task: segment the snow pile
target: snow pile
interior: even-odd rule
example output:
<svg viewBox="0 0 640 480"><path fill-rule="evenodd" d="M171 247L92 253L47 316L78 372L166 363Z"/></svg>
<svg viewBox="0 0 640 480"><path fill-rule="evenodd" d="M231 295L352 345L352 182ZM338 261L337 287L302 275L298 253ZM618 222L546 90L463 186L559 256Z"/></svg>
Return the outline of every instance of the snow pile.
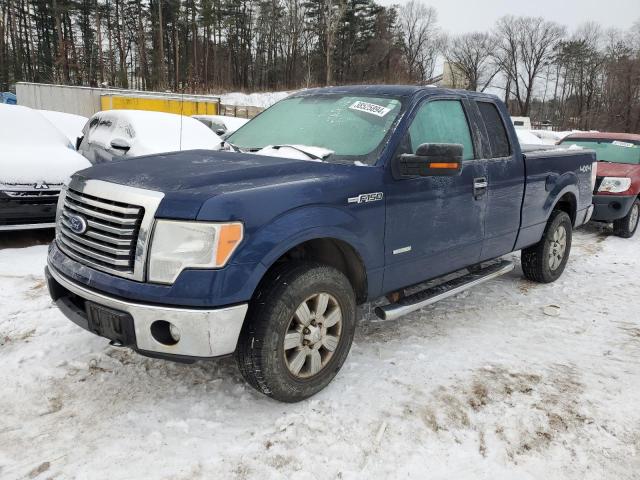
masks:
<svg viewBox="0 0 640 480"><path fill-rule="evenodd" d="M75 145L77 138L83 135L82 131L89 118L80 115L46 110L36 110L48 120L69 139L72 145Z"/></svg>
<svg viewBox="0 0 640 480"><path fill-rule="evenodd" d="M527 130L520 129L516 129L517 136L521 145L544 145L545 143L538 136L534 135L531 131Z"/></svg>
<svg viewBox="0 0 640 480"><path fill-rule="evenodd" d="M59 184L66 180L70 175L79 170L89 167L90 163L86 159L76 152L69 139L38 112L27 107L0 104L0 183L15 184L33 184L39 182L45 182L49 184Z"/></svg>
<svg viewBox="0 0 640 480"><path fill-rule="evenodd" d="M565 138L569 135L575 133L585 133L585 131L578 130L564 131L537 130L536 130L531 130L531 133L539 138L546 144L554 145ZM597 131L588 131L592 133Z"/></svg>
<svg viewBox="0 0 640 480"><path fill-rule="evenodd" d="M0 104L0 144L4 147L8 145L22 146L26 147L32 144L49 145L55 147L60 145L67 146L71 145L67 137L60 131L49 121L36 111L28 107L14 105Z"/></svg>
<svg viewBox="0 0 640 480"><path fill-rule="evenodd" d="M365 479L390 478L423 479L565 479L588 480L637 478L640 467L639 451L640 329L638 286L640 279L640 234L628 240L607 236L592 226L575 232L572 256L562 279L546 286L524 280L519 270L394 322L360 321L352 351L343 368L327 389L308 401L292 405L279 404L255 392L243 382L232 359L185 365L142 357L128 350L109 347L107 341L77 327L50 304L43 276L46 246L0 250L0 375L0 477L8 480L22 478L158 479L235 478L264 480L322 478Z"/></svg>
<svg viewBox="0 0 640 480"><path fill-rule="evenodd" d="M256 152L254 154L259 155L302 160L323 161L320 159L330 156L336 152L322 147L302 145L278 146L269 145L264 147Z"/></svg>
<svg viewBox="0 0 640 480"><path fill-rule="evenodd" d="M281 91L279 92L268 92L247 94L239 92L228 93L219 95L222 104L229 105L248 106L252 106L266 108L296 92L297 91Z"/></svg>

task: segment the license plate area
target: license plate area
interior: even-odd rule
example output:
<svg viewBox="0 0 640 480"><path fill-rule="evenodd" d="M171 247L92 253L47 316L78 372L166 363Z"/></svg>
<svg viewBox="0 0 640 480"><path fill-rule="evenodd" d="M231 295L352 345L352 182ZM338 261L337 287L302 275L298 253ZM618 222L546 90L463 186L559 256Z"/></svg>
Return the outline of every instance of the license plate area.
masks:
<svg viewBox="0 0 640 480"><path fill-rule="evenodd" d="M100 336L116 341L121 344L127 346L135 346L136 342L133 319L130 314L103 306L86 300L85 306L88 322L88 329L92 332Z"/></svg>

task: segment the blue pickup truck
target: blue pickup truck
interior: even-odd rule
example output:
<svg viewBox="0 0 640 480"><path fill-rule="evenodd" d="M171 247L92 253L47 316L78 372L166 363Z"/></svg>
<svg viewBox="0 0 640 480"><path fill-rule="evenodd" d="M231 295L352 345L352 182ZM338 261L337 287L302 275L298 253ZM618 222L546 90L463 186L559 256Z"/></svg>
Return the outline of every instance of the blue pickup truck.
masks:
<svg viewBox="0 0 640 480"><path fill-rule="evenodd" d="M537 282L552 282L562 274L569 257L573 229L590 220L596 156L590 150L522 151L504 105L492 95L412 86L354 86L305 90L279 102L229 136L219 151L190 151L148 156L94 166L74 174L58 203L56 237L49 250L46 274L50 295L64 314L79 326L144 355L187 362L235 354L240 371L251 386L275 399L294 403L323 389L339 371L350 350L357 319L357 306L381 298L376 315L391 320L514 269L504 255L521 249L523 275Z"/></svg>

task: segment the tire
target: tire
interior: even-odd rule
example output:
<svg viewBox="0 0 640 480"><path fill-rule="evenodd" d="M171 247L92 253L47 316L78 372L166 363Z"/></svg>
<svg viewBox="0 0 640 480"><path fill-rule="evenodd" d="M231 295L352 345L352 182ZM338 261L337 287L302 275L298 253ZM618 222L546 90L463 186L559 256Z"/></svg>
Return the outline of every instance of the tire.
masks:
<svg viewBox="0 0 640 480"><path fill-rule="evenodd" d="M316 263L305 262L301 263L288 263L273 270L261 283L250 305L248 315L240 335L236 353L236 361L245 380L254 388L264 394L277 400L291 403L303 400L317 393L328 385L343 365L352 344L356 322L356 302L354 290L345 275L333 267Z"/></svg>
<svg viewBox="0 0 640 480"><path fill-rule="evenodd" d="M563 273L570 254L572 239L572 223L568 213L556 209L551 215L546 227L542 238L537 244L522 250L521 261L523 273L527 279L541 283L551 283L558 279Z"/></svg>
<svg viewBox="0 0 640 480"><path fill-rule="evenodd" d="M631 238L635 233L638 227L640 216L640 199L636 199L633 204L628 214L623 218L613 222L613 230L615 235L624 238Z"/></svg>

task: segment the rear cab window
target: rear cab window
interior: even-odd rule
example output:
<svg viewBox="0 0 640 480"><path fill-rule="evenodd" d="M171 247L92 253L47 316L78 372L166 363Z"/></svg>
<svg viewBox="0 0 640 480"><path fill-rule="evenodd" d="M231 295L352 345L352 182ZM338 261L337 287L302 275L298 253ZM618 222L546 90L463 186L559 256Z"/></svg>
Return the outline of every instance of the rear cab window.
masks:
<svg viewBox="0 0 640 480"><path fill-rule="evenodd" d="M487 132L491 151L491 155L487 158L500 158L509 157L512 151L504 122L495 104L484 101L477 101L476 103Z"/></svg>

